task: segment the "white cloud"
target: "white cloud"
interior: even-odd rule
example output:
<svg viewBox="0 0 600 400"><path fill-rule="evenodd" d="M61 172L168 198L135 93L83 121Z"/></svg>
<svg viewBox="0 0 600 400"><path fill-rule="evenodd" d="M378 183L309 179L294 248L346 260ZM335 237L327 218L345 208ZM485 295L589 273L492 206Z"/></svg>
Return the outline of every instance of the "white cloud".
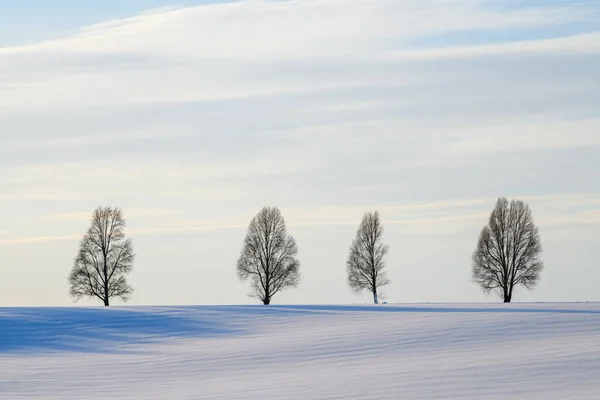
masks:
<svg viewBox="0 0 600 400"><path fill-rule="evenodd" d="M283 207L282 212L291 231L318 226L345 226L352 230L356 229L364 212L378 210L380 214L383 225L388 232L421 235L436 235L453 234L469 231L476 233L487 221L496 200L495 198L483 198L429 203L420 203L388 206L373 204L366 204L358 206L314 207ZM250 212L235 213L224 218L207 218L199 219L191 210L127 208L124 212L131 228L126 232L134 237L156 234L191 234L201 232L224 230L244 231L254 214ZM532 207L535 222L545 229L564 225L577 226L600 226L600 194L586 194L523 196L515 197L529 203ZM12 237L0 240L0 245L23 244L80 239L81 234L51 235L23 237ZM42 220L60 222L88 222L91 212L82 211L45 215ZM582 211L577 211L582 205L588 208Z"/></svg>
<svg viewBox="0 0 600 400"><path fill-rule="evenodd" d="M164 217L170 217L181 214L181 210L167 209L155 209L133 208L126 209L126 218L129 219L145 218ZM56 221L89 221L92 215L92 211L77 211L75 212L68 212L53 214L44 217L45 220Z"/></svg>
<svg viewBox="0 0 600 400"><path fill-rule="evenodd" d="M424 49L409 51L400 51L387 53L384 57L390 59L410 61L414 60L468 58L486 56L502 55L506 56L511 55L525 55L530 56L534 55L555 54L561 55L594 54L600 53L600 33L594 31L593 33L579 34L567 37L563 37L547 39L527 40L506 43L464 46L455 46L444 48Z"/></svg>
<svg viewBox="0 0 600 400"><path fill-rule="evenodd" d="M409 240L416 255L434 244L451 248L452 255L436 254L443 266L467 264L472 243L498 196L519 197L531 203L535 219L545 231L567 230L573 238L575 230L597 226L599 167L600 42L597 9L590 3L520 5L474 0L293 0L289 1L249 1L193 7L164 9L83 28L76 35L27 46L0 48L0 201L5 212L0 214L3 247L21 242L4 257L33 260L33 246L47 245L60 268L70 263L72 254L57 253L52 242L62 240L67 253L85 231L89 215L97 205L119 205L130 219L129 229L146 251L143 272L161 269L151 244L154 239L181 257L181 265L195 265L198 251L214 270L224 267L222 250L241 238L250 218L264 205L280 205L292 230L315 244L301 248L303 255L342 264L346 246L365 210L379 209L391 239ZM180 234L194 233L211 244L181 249ZM409 248L391 254L390 265L404 265ZM594 251L568 246L560 251L582 258ZM340 249L340 261L331 252L330 245ZM439 37L451 39L444 45L434 45ZM141 287L161 284L148 278ZM335 230L340 237L318 236Z"/></svg>
<svg viewBox="0 0 600 400"><path fill-rule="evenodd" d="M326 0L310 1L292 0L286 1L255 0L173 9L160 9L129 18L107 22L84 28L76 36L29 46L2 49L2 53L19 53L33 51L49 51L91 53L121 52L126 53L147 53L179 55L187 59L193 56L209 59L233 58L247 61L251 59L279 59L291 57L317 57L353 54L379 48L381 39L408 38L457 30L532 27L585 20L592 17L576 6L559 6L533 7L509 11L497 9L469 0L453 2L437 0Z"/></svg>
<svg viewBox="0 0 600 400"><path fill-rule="evenodd" d="M500 153L510 151L540 151L546 149L561 149L575 147L600 146L600 137L598 130L600 123L599 119L586 119L571 121L558 119L554 121L550 119L545 119L537 123L531 122L523 122L519 124L503 124L483 126L475 126L471 128L453 129L444 130L444 135L459 137L459 140L447 141L442 144L438 145L438 152L450 154L461 158L471 155L485 155L491 153Z"/></svg>
<svg viewBox="0 0 600 400"><path fill-rule="evenodd" d="M427 50L413 50L409 40L423 36L473 29L510 29L580 21L592 18L577 7L560 6L519 9L508 12L465 0L459 2L433 1L363 0L273 1L238 1L237 2L157 11L85 28L75 36L33 45L0 49L0 75L6 77L1 85L0 106L12 111L35 108L80 107L86 105L116 105L235 99L291 93L327 92L339 88L385 84L404 84L418 78L411 70L407 80L398 74L362 74L359 82L351 76L324 74L332 60L350 67L366 63L383 63L496 54L574 52L597 54L600 50L598 33L563 38L515 43ZM314 76L286 76L288 68L299 61L320 67Z"/></svg>

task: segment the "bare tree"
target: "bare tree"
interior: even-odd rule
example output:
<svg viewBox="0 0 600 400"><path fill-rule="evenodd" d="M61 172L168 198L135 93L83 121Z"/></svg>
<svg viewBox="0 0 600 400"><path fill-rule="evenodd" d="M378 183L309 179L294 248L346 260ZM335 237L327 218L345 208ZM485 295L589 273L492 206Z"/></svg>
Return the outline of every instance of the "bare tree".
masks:
<svg viewBox="0 0 600 400"><path fill-rule="evenodd" d="M294 238L288 234L283 216L277 207L264 207L252 220L249 226L237 265L237 273L240 280L250 279L252 290L250 296L260 299L264 305L268 305L275 294L284 289L298 286L300 278L299 268L300 263L297 258L298 248Z"/></svg>
<svg viewBox="0 0 600 400"><path fill-rule="evenodd" d="M93 213L90 227L80 243L80 248L69 276L70 290L70 295L77 301L83 297L97 297L108 307L110 298L119 298L125 301L129 299L133 290L126 280L126 274L132 270L135 255L133 251L132 241L126 237L123 231L126 223L120 208L104 207L98 207Z"/></svg>
<svg viewBox="0 0 600 400"><path fill-rule="evenodd" d="M521 285L530 290L538 283L543 266L540 256L542 247L538 229L534 224L532 214L528 205L519 200L513 200L509 203L505 197L499 198L486 226L481 230L476 249L472 256L472 280L480 285L485 293L495 291L507 302L511 301L515 285Z"/></svg>
<svg viewBox="0 0 600 400"><path fill-rule="evenodd" d="M379 300L378 295L378 289L390 283L384 270L385 264L385 257L388 251L388 246L381 243L382 240L383 228L380 223L378 211L365 213L354 240L350 248L350 253L347 262L347 282L351 289L358 293L364 290L369 290L373 295L374 303L378 304Z"/></svg>

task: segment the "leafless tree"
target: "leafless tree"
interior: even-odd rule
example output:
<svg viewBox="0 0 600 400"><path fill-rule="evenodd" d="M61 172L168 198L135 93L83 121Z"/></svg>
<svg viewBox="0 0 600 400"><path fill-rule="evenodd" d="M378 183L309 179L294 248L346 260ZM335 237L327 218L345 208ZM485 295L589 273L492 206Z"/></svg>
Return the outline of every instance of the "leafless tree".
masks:
<svg viewBox="0 0 600 400"><path fill-rule="evenodd" d="M365 213L354 240L350 248L350 253L347 262L347 282L351 289L358 293L364 290L369 290L373 295L374 303L378 304L379 300L378 295L378 289L383 286L389 284L385 270L385 257L388 251L388 246L381 243L382 240L383 228L380 223L379 213L376 211Z"/></svg>
<svg viewBox="0 0 600 400"><path fill-rule="evenodd" d="M514 286L521 285L530 290L538 283L543 266L540 256L542 247L538 229L534 224L532 214L528 205L519 200L513 200L509 203L505 197L499 198L486 226L481 230L476 249L472 256L472 279L487 293L494 291L504 298L504 302L511 302Z"/></svg>
<svg viewBox="0 0 600 400"><path fill-rule="evenodd" d="M122 211L118 208L106 207L99 207L93 213L90 227L80 243L80 248L75 260L74 265L68 279L70 284L70 296L77 301L83 297L97 297L108 307L110 298L119 298L125 301L129 299L133 290L131 286L127 283L126 276L132 269L135 255L133 251L132 241L126 237L123 231L126 224Z"/></svg>
<svg viewBox="0 0 600 400"><path fill-rule="evenodd" d="M298 248L294 238L288 234L283 216L277 207L265 207L251 220L237 264L237 275L241 281L250 279L252 290L249 296L257 298L262 301L264 305L268 305L275 294L284 289L298 286L300 278L299 268L301 264L297 258Z"/></svg>

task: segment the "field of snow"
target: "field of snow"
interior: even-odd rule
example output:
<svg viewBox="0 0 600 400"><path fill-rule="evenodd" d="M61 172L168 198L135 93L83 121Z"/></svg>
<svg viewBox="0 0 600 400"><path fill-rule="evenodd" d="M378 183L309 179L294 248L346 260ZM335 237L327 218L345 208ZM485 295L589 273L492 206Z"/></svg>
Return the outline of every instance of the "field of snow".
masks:
<svg viewBox="0 0 600 400"><path fill-rule="evenodd" d="M145 399L428 399L600 399L600 303L585 304L529 304L329 306L268 306L126 307L94 308L0 308L0 399Z"/></svg>

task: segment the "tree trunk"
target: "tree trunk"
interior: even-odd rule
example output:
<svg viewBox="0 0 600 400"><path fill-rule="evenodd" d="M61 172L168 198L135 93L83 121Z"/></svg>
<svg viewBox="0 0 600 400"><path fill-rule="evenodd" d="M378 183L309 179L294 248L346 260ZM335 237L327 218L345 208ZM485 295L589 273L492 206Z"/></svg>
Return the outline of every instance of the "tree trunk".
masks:
<svg viewBox="0 0 600 400"><path fill-rule="evenodd" d="M511 302L511 297L513 297L509 294L504 294L504 303L508 303Z"/></svg>
<svg viewBox="0 0 600 400"><path fill-rule="evenodd" d="M375 289L373 292L374 304L378 304L378 299L377 292Z"/></svg>
<svg viewBox="0 0 600 400"><path fill-rule="evenodd" d="M263 305L269 305L270 303L270 299L266 298L268 299L263 299Z"/></svg>
<svg viewBox="0 0 600 400"><path fill-rule="evenodd" d="M104 278L104 306L109 306L109 281L107 263L107 254L106 250L103 250L104 263Z"/></svg>

